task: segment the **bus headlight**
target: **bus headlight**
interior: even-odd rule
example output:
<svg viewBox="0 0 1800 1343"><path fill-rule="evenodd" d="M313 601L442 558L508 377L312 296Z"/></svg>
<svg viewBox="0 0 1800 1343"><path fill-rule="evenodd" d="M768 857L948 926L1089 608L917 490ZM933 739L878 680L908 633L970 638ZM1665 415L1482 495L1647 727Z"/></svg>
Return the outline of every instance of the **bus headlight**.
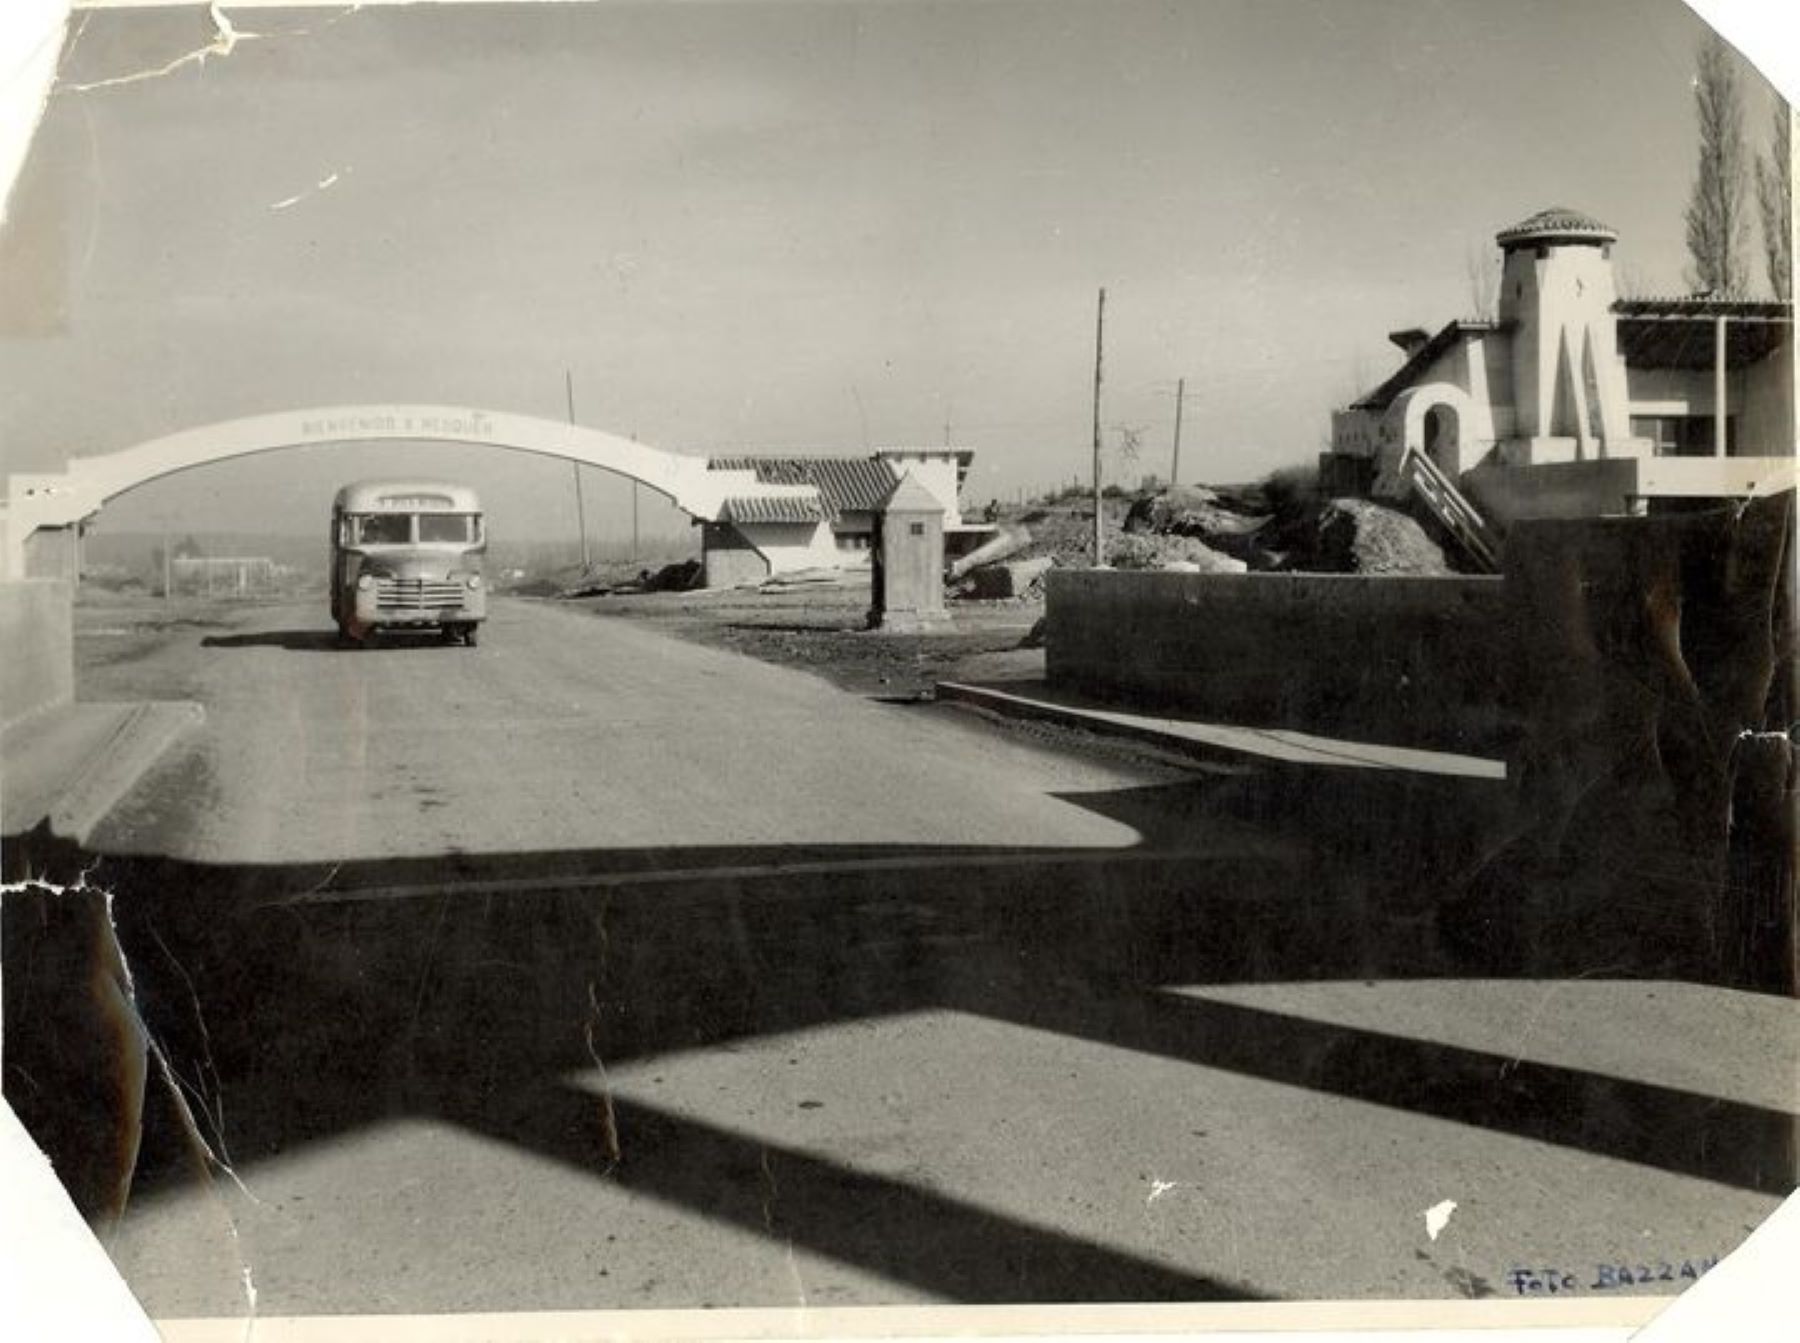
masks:
<svg viewBox="0 0 1800 1343"><path fill-rule="evenodd" d="M481 575L477 573L471 573L466 576L466 586L471 589L475 589L480 587L482 582Z"/></svg>
<svg viewBox="0 0 1800 1343"><path fill-rule="evenodd" d="M359 591L368 591L373 589L375 585L375 581L372 575L365 573L358 575L356 585Z"/></svg>

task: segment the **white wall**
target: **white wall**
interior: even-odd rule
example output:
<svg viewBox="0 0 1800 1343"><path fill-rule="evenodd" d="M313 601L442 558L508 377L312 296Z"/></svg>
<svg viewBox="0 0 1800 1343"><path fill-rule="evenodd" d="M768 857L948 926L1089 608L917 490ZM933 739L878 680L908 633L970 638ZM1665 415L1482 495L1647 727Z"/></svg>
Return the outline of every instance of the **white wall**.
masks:
<svg viewBox="0 0 1800 1343"><path fill-rule="evenodd" d="M944 524L946 528L960 526L963 522L958 491L958 462L950 451L883 449L875 454L889 463L897 476L903 476L908 472L942 504L945 511Z"/></svg>
<svg viewBox="0 0 1800 1343"><path fill-rule="evenodd" d="M1728 394L1737 397L1736 405L1742 408L1737 441L1740 455L1793 456L1796 450L1794 345L1790 342L1762 361L1738 372L1737 384L1728 388Z"/></svg>
<svg viewBox="0 0 1800 1343"><path fill-rule="evenodd" d="M1753 366L1729 371L1726 379L1727 411L1736 419L1739 455L1788 456L1795 452L1795 433L1792 353L1785 347ZM1629 372L1631 414L1635 415L1710 416L1714 414L1714 375L1711 370L1634 369Z"/></svg>
<svg viewBox="0 0 1800 1343"><path fill-rule="evenodd" d="M768 561L771 575L816 568L843 568L850 554L839 550L829 524L821 522L812 524L735 524L740 534Z"/></svg>

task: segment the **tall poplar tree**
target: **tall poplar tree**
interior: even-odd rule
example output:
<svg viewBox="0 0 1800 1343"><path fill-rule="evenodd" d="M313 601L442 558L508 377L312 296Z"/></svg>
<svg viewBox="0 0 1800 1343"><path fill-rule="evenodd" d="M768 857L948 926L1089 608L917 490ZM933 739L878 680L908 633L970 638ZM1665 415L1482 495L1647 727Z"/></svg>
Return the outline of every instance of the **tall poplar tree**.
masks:
<svg viewBox="0 0 1800 1343"><path fill-rule="evenodd" d="M1772 118L1772 133L1768 154L1757 159L1756 182L1768 279L1775 297L1785 300L1792 296L1792 164L1790 108L1785 101L1777 99Z"/></svg>
<svg viewBox="0 0 1800 1343"><path fill-rule="evenodd" d="M1694 290L1722 295L1743 293L1747 286L1748 223L1745 203L1748 169L1743 127L1743 99L1736 58L1723 41L1713 34L1699 48L1694 88L1699 139L1699 159L1685 219L1690 262L1687 279Z"/></svg>

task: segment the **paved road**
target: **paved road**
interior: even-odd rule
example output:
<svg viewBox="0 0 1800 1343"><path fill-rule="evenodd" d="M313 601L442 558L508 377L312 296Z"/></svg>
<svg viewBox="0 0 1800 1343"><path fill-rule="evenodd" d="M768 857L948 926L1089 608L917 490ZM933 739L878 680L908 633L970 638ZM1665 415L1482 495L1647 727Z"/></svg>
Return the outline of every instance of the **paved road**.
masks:
<svg viewBox="0 0 1800 1343"><path fill-rule="evenodd" d="M188 1114L153 1093L132 1201L108 1244L136 1292L161 1315L243 1312L247 1275L263 1314L665 1306L1512 1295L1514 1268L1561 1269L1579 1295L1674 1291L1775 1207L1791 1148L1792 1005L1685 984L1609 982L1603 949L1504 975L1455 958L1434 902L1478 780L1421 780L1263 763L1232 771L1167 766L1044 742L958 709L870 703L804 676L557 608L500 602L483 646L335 652L311 609L239 611L129 659L92 658L86 694L198 697L210 716L197 750L145 783L99 836L115 915L144 1008L182 1081ZM1424 1214L1449 1200L1457 1207L1434 1237ZM1620 1265L1651 1284L1610 1287Z"/></svg>

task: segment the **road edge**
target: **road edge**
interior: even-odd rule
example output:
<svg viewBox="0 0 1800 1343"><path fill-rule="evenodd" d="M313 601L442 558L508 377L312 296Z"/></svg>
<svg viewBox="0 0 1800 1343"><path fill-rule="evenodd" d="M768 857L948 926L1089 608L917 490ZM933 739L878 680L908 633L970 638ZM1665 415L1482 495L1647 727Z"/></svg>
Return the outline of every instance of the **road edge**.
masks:
<svg viewBox="0 0 1800 1343"><path fill-rule="evenodd" d="M153 701L135 704L104 745L72 777L48 812L51 833L85 846L100 823L176 743L204 723L204 708L193 701Z"/></svg>

